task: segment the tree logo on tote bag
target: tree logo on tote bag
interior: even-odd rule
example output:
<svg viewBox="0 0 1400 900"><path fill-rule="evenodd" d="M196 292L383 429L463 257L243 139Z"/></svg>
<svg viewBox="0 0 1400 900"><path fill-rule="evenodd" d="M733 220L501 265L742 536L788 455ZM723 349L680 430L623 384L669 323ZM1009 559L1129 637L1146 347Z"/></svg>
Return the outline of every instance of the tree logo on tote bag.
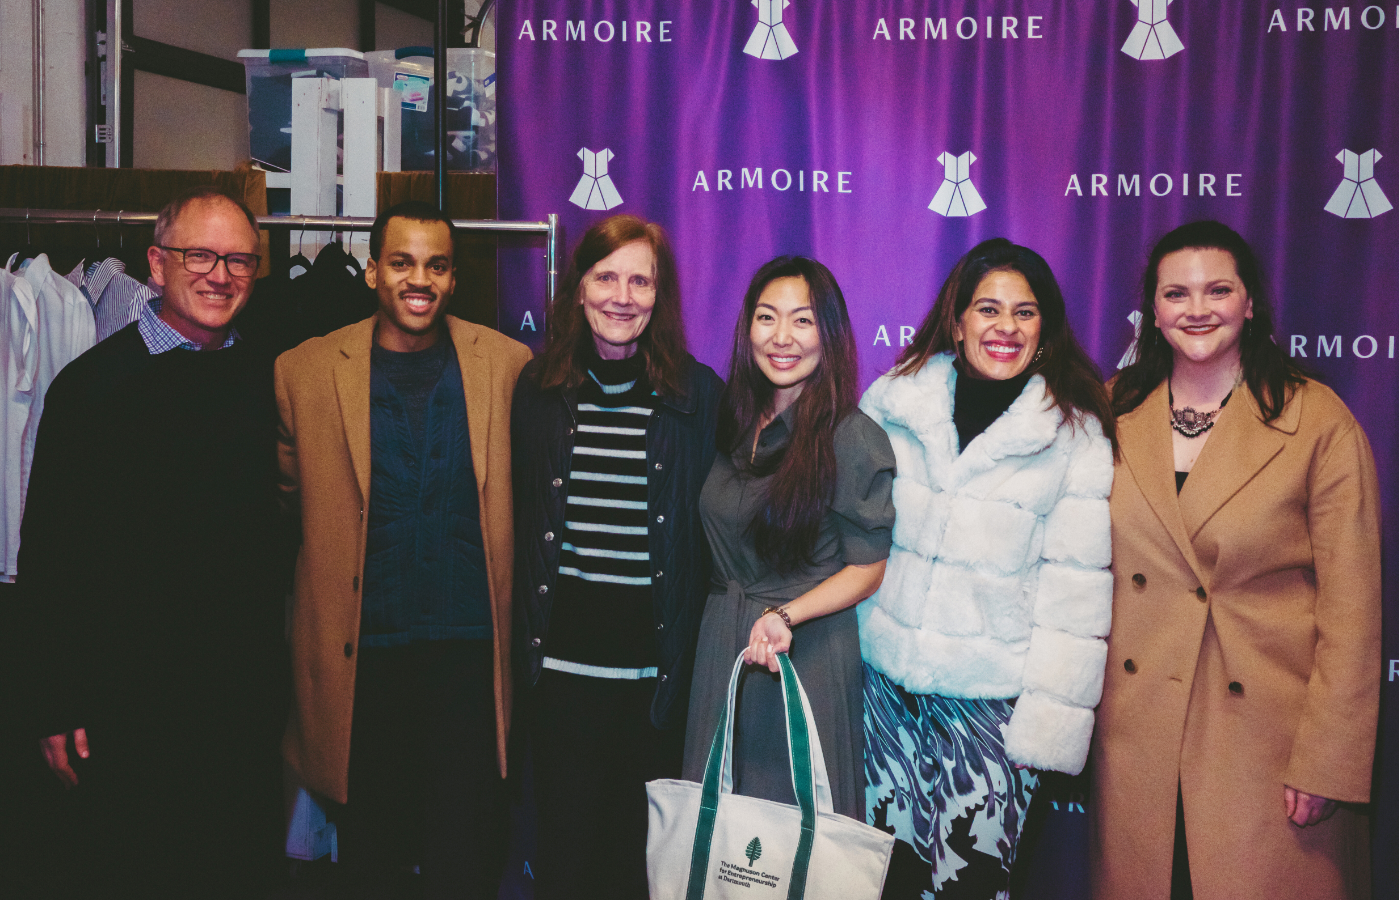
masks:
<svg viewBox="0 0 1400 900"><path fill-rule="evenodd" d="M744 851L749 863L750 867L752 867L756 859L760 858L762 854L762 846L759 839L756 835L749 843Z"/></svg>
<svg viewBox="0 0 1400 900"><path fill-rule="evenodd" d="M1138 60L1159 60L1168 58L1185 49L1167 18L1167 7L1173 0L1130 0L1138 9L1138 20L1121 50L1126 54Z"/></svg>
<svg viewBox="0 0 1400 900"><path fill-rule="evenodd" d="M782 60L797 53L798 49L783 22L783 10L790 5L790 0L751 0L751 4L759 9L759 19L744 48L743 53L765 60Z"/></svg>
<svg viewBox="0 0 1400 900"><path fill-rule="evenodd" d="M1335 158L1344 164L1343 179L1323 209L1328 212L1343 218L1374 218L1393 208L1374 176L1375 164L1382 156L1375 148L1359 154L1344 148Z"/></svg>
<svg viewBox="0 0 1400 900"><path fill-rule="evenodd" d="M608 172L608 162L615 156L610 149L605 148L596 152L587 148L581 148L577 154L583 161L584 172L569 199L575 205L588 210L609 210L623 202Z"/></svg>

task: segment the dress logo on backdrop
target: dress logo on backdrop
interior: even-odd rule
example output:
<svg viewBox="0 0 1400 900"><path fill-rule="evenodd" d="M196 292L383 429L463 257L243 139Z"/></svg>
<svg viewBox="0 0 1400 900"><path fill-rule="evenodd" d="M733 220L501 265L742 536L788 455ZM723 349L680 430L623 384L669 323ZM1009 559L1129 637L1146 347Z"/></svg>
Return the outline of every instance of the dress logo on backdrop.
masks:
<svg viewBox="0 0 1400 900"><path fill-rule="evenodd" d="M608 210L619 205L623 202L608 172L608 163L615 155L607 148L597 151L582 147L577 154L583 161L583 174L569 199L571 203L588 210Z"/></svg>
<svg viewBox="0 0 1400 900"><path fill-rule="evenodd" d="M743 50L744 54L767 60L782 60L799 52L783 21L783 10L790 5L789 0L751 0L751 5L757 7L759 14L759 21L755 26Z"/></svg>
<svg viewBox="0 0 1400 900"><path fill-rule="evenodd" d="M1374 218L1392 209L1392 205L1375 179L1374 174L1375 163L1382 158L1378 150L1372 149L1359 154L1344 148L1335 158L1344 165L1344 177L1323 209L1328 212L1343 218Z"/></svg>
<svg viewBox="0 0 1400 900"><path fill-rule="evenodd" d="M974 215L988 207L970 180L969 171L970 165L978 159L970 150L956 156L945 151L936 158L945 167L945 176L928 208L944 217L964 217Z"/></svg>
<svg viewBox="0 0 1400 900"><path fill-rule="evenodd" d="M1116 368L1120 370L1135 362L1137 358L1137 342L1141 333L1143 317L1141 311L1135 310L1128 314L1127 318L1133 326L1133 338L1119 360Z"/></svg>
<svg viewBox="0 0 1400 900"><path fill-rule="evenodd" d="M1185 49L1167 18L1167 8L1173 0L1128 0L1138 7L1138 20L1121 50L1126 54L1138 60L1160 60L1168 58Z"/></svg>

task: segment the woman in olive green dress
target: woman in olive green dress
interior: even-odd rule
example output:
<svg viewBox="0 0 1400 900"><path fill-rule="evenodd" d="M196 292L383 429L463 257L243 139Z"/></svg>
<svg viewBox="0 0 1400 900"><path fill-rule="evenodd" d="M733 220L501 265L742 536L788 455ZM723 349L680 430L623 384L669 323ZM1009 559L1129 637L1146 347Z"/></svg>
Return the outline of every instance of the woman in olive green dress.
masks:
<svg viewBox="0 0 1400 900"><path fill-rule="evenodd" d="M684 777L700 782L736 656L742 651L750 664L740 685L733 767L735 792L786 803L794 803L776 655L787 651L810 699L828 770L835 812L864 822L862 671L855 606L879 587L889 552L894 515L891 490L896 462L885 432L857 408L856 350L844 299L831 273L820 262L800 257L780 257L763 266L752 279L735 331L730 374L721 405L717 439L719 452L701 495L701 516L714 558L714 575L700 630L685 748Z"/></svg>

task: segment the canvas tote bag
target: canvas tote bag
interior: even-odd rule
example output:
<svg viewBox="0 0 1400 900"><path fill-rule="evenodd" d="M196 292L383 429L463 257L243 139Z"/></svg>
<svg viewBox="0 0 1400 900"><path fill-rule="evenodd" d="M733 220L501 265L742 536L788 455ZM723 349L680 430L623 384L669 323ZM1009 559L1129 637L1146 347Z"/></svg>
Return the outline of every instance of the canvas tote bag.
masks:
<svg viewBox="0 0 1400 900"><path fill-rule="evenodd" d="M648 782L649 816L647 863L650 900L879 900L894 844L894 836L834 812L825 763L808 700L786 653L778 656L784 701L792 778L798 804L793 805L732 794L732 751L736 688L744 665L741 653L732 672L725 710L714 735L702 785L672 778Z"/></svg>

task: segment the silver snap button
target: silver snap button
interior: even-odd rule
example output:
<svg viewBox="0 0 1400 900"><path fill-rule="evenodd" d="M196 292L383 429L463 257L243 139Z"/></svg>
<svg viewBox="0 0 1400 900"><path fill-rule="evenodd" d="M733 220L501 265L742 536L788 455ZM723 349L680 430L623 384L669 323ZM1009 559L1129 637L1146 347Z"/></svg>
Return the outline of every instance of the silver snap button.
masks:
<svg viewBox="0 0 1400 900"><path fill-rule="evenodd" d="M545 532L544 538L546 542L552 542L554 538L554 532Z"/></svg>
<svg viewBox="0 0 1400 900"><path fill-rule="evenodd" d="M542 595L546 594L548 591L547 585L540 585L538 588L538 593Z"/></svg>
<svg viewBox="0 0 1400 900"><path fill-rule="evenodd" d="M660 579L663 575L664 574L662 570L658 570L655 575L654 577Z"/></svg>
<svg viewBox="0 0 1400 900"><path fill-rule="evenodd" d="M663 470L663 463L657 462L654 466L655 470L659 471Z"/></svg>
<svg viewBox="0 0 1400 900"><path fill-rule="evenodd" d="M658 523L664 523L665 518L664 515L658 515L656 519L657 524Z"/></svg>
<svg viewBox="0 0 1400 900"><path fill-rule="evenodd" d="M537 647L541 645L541 639L537 637L531 640L531 646Z"/></svg>
<svg viewBox="0 0 1400 900"><path fill-rule="evenodd" d="M557 488L562 486L562 479L557 477L553 479L552 484L553 487Z"/></svg>

